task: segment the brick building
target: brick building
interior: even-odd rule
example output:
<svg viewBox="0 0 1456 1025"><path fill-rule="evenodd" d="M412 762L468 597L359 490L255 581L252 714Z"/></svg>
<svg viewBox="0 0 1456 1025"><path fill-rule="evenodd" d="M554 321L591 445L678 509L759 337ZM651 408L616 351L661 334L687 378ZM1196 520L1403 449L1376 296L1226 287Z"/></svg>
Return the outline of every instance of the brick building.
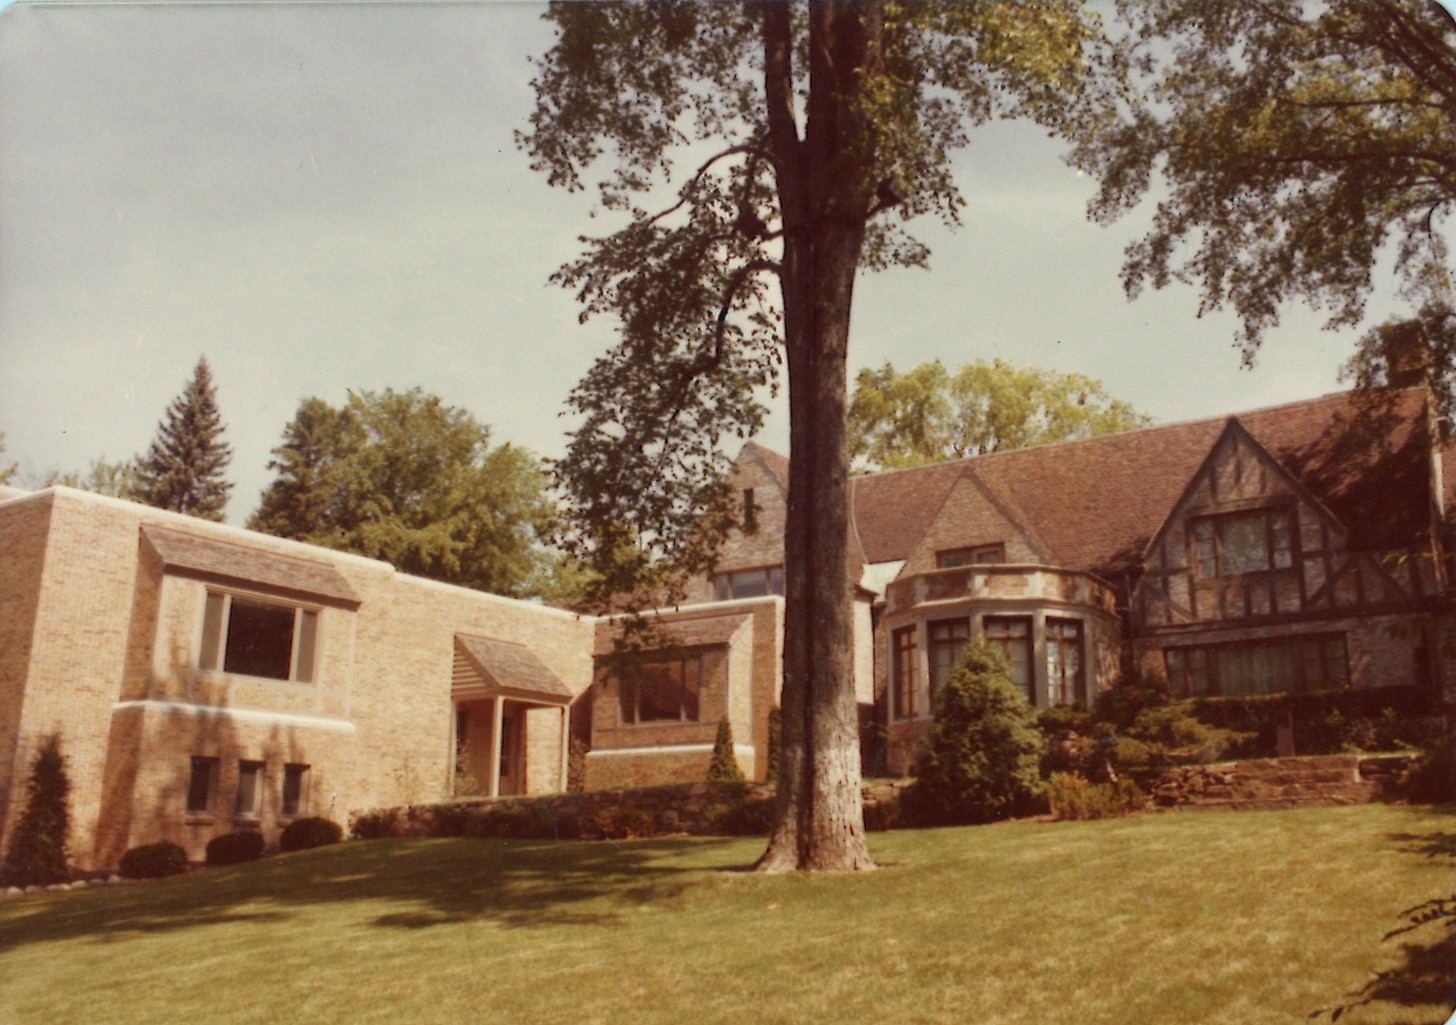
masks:
<svg viewBox="0 0 1456 1025"><path fill-rule="evenodd" d="M890 770L905 770L930 725L933 694L973 636L1003 647L1016 679L1037 707L1090 699L1116 679L1128 658L1167 676L1181 693L1225 695L1416 684L1456 697L1447 608L1445 522L1453 485L1450 447L1439 447L1424 387L1362 395L1344 394L1245 413L857 477L852 492L861 702L870 702ZM759 534L729 539L716 578L697 584L692 597L701 602L781 592L788 459L750 442L736 464L736 484L756 510Z"/></svg>
<svg viewBox="0 0 1456 1025"><path fill-rule="evenodd" d="M387 564L60 487L32 493L0 488L0 845L14 825L36 744L56 731L72 769L73 861L83 867L113 865L127 847L169 837L199 857L209 837L241 827L261 828L271 842L292 817L440 799L456 792L504 794L562 790L572 732L589 743L585 781L589 789L703 779L719 721L732 724L740 767L754 779L767 773L769 711L777 699L782 648L783 556L788 460L751 442L736 460L735 483L755 511L758 530L726 541L715 577L694 582L683 607L656 615L665 644L626 666L610 658L621 623L405 576ZM1345 396L856 478L851 496L857 693L890 769L905 769L930 724L934 690L974 636L999 644L1035 705L1091 700L1131 658L1167 675L1186 694L1232 694L1414 683L1453 694L1443 530L1450 493L1449 451L1436 447L1424 389L1406 389L1361 399Z"/></svg>

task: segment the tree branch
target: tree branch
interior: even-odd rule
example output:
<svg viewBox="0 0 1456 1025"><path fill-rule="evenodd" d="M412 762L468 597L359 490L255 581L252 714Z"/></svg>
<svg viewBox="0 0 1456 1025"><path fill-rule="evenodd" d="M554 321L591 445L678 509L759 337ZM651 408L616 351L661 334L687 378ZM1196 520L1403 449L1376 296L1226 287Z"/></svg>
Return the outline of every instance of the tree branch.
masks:
<svg viewBox="0 0 1456 1025"><path fill-rule="evenodd" d="M648 227L677 211L687 204L701 181L711 167L720 160L742 153L752 153L762 155L762 151L755 145L745 143L729 147L713 155L700 166L680 191L678 201L671 206L659 212L643 222L643 227Z"/></svg>

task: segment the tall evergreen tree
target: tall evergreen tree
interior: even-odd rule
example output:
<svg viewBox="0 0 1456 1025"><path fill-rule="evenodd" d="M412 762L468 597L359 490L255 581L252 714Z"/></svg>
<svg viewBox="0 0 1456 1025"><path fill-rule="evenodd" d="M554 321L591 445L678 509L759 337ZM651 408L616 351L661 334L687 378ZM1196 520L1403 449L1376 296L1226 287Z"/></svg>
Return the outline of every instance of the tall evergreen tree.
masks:
<svg viewBox="0 0 1456 1025"><path fill-rule="evenodd" d="M209 366L204 356L199 359L192 379L178 397L171 403L148 452L138 462L135 494L140 501L153 506L221 522L232 484L223 477L232 455L231 447L222 440L224 425L221 419Z"/></svg>
<svg viewBox="0 0 1456 1025"><path fill-rule="evenodd" d="M0 875L8 885L46 885L68 881L70 873L67 860L66 845L69 828L69 781L58 735L52 734L44 738L35 756L27 786L26 804L12 833Z"/></svg>

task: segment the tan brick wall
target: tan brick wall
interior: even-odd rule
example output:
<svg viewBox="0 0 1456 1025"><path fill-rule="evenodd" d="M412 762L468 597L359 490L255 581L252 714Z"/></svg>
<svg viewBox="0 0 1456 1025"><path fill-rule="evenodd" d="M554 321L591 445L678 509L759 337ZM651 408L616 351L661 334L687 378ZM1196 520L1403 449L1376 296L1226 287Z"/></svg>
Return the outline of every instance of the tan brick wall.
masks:
<svg viewBox="0 0 1456 1025"><path fill-rule="evenodd" d="M7 833L7 824L19 810L9 796L23 785L33 756L34 738L29 738L23 749L19 747L34 630L40 604L43 562L51 515L51 503L47 498L0 505L0 834Z"/></svg>
<svg viewBox="0 0 1456 1025"><path fill-rule="evenodd" d="M717 568L719 572L779 565L784 563L783 541L787 510L787 495L774 476L756 455L746 452L735 465L730 481L735 496L741 497L744 489L753 489L757 531L751 534L735 532L726 539L720 549ZM710 602L716 599L712 581L705 578L689 582L684 603Z"/></svg>
<svg viewBox="0 0 1456 1025"><path fill-rule="evenodd" d="M593 622L552 609L399 575L383 564L76 492L60 488L0 509L0 601L7 601L0 669L7 674L0 704L0 744L14 731L3 771L27 762L38 738L59 729L71 769L74 861L81 867L111 862L130 845L169 836L198 854L208 837L236 827L227 803L235 796L238 760L264 761L266 801L279 801L284 763L309 764L314 810L342 821L355 808L440 799L448 794L454 704L451 693L455 634L473 634L527 645L574 694L586 690L591 678ZM310 684L256 679L196 669L205 584L163 571L138 528L153 522L225 542L328 562L363 600L357 612L327 605L320 613L318 677ZM529 711L524 732L532 791L560 790L561 712L555 707ZM187 820L185 798L191 755L218 757L222 769L217 796L225 810L210 821ZM273 841L280 824L265 803L263 830Z"/></svg>

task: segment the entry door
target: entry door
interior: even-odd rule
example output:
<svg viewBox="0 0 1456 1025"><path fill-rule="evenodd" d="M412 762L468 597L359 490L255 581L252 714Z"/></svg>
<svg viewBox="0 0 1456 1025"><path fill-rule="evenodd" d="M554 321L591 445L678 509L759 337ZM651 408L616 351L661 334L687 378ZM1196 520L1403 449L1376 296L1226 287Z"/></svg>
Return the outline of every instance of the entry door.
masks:
<svg viewBox="0 0 1456 1025"><path fill-rule="evenodd" d="M524 792L525 777L524 746L522 739L524 712L518 705L506 704L502 711L502 731L500 755L500 795L520 794Z"/></svg>

